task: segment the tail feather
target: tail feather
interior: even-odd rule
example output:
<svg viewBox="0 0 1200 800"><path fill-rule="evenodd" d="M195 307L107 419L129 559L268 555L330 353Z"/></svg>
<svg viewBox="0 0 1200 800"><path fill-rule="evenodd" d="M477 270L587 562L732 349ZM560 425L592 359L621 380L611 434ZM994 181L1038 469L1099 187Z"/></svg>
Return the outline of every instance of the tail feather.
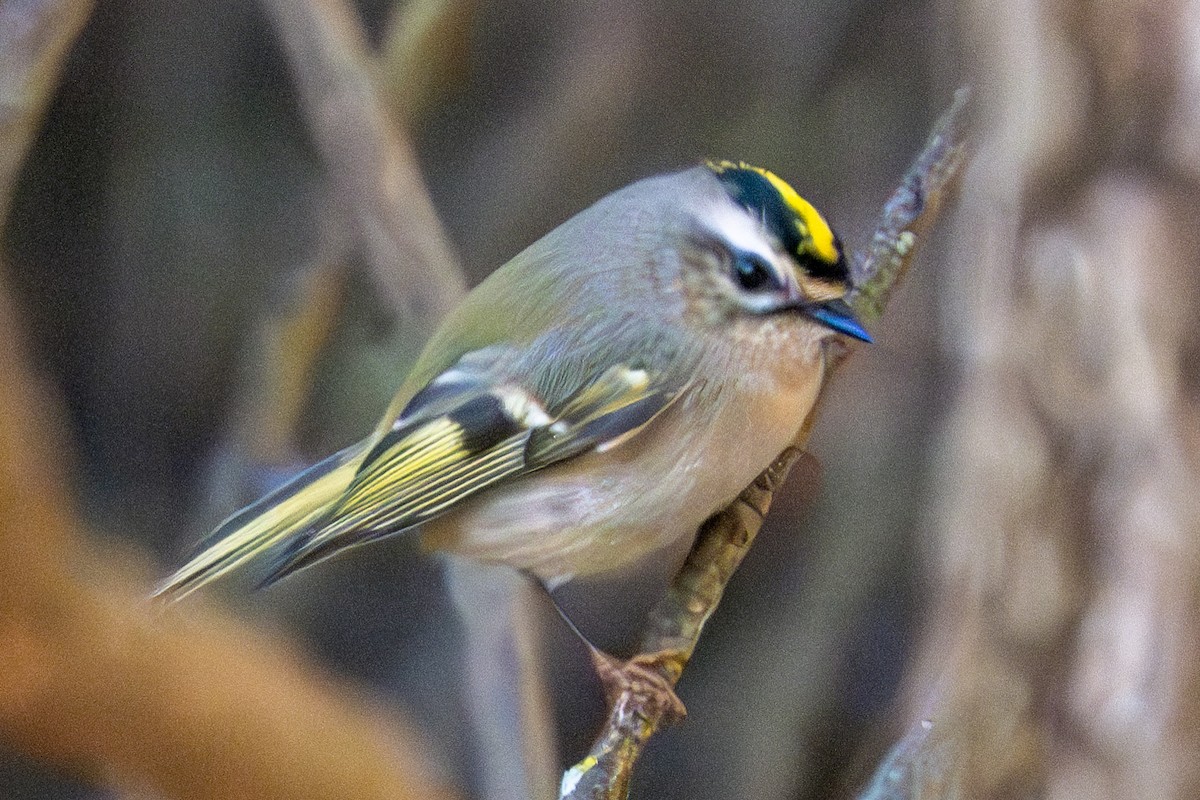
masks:
<svg viewBox="0 0 1200 800"><path fill-rule="evenodd" d="M349 547L366 541L369 537L363 536L357 539L342 537L329 538L324 536L324 531L311 527L289 541L285 547L276 549L276 555L272 557L272 564L268 572L256 588L265 588L300 570L320 562Z"/></svg>
<svg viewBox="0 0 1200 800"><path fill-rule="evenodd" d="M155 590L154 597L174 602L269 550L285 544L294 537L300 537L332 507L350 484L370 444L369 439L342 450L310 468L279 488L225 520L202 543L194 556Z"/></svg>
<svg viewBox="0 0 1200 800"><path fill-rule="evenodd" d="M370 526L355 518L346 519L340 516L340 497L332 503L326 506L314 525L310 525L296 535L289 537L286 543L273 549L266 574L256 588L265 588L300 570L325 560L346 549L371 542L407 529L412 526Z"/></svg>

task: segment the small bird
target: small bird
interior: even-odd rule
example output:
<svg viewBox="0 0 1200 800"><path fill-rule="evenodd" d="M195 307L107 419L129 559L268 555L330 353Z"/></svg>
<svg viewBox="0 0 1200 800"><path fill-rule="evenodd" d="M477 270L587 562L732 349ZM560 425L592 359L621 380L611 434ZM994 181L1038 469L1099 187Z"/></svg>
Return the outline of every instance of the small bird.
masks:
<svg viewBox="0 0 1200 800"><path fill-rule="evenodd" d="M739 162L719 161L634 183L600 200L524 250L474 289L433 336L373 434L316 465L219 525L191 560L163 583L156 594L176 599L262 555L268 562L267 584L352 546L418 528L423 546L522 569L551 590L576 577L596 575L631 565L694 535L703 521L738 495L795 437L809 414L822 383L827 344L838 335L871 341L844 299L851 285L843 246L822 215L773 172Z"/></svg>

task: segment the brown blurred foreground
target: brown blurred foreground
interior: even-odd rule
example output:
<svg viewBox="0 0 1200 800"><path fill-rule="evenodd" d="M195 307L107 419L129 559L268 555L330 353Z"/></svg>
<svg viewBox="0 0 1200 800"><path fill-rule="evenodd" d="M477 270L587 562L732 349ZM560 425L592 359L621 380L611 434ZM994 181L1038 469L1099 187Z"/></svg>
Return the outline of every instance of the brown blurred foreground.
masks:
<svg viewBox="0 0 1200 800"><path fill-rule="evenodd" d="M0 286L0 509L0 731L7 742L34 757L110 785L182 798L424 798L453 795L435 785L410 734L372 714L350 691L332 686L289 648L214 613L164 614L147 604L144 574L131 574L130 565L94 552L84 542L60 465L70 445L56 426L61 420L54 391L30 370L11 298ZM89 3L47 2L0 10L9 27L0 39L4 86L21 101L1 118L0 215L7 211L18 166L48 100L61 60L91 8Z"/></svg>

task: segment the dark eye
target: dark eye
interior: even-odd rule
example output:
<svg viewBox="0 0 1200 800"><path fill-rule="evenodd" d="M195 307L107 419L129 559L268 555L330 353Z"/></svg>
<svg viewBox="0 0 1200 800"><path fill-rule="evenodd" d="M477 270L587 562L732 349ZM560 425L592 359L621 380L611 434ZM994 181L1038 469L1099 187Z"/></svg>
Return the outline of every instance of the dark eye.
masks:
<svg viewBox="0 0 1200 800"><path fill-rule="evenodd" d="M781 289L778 277L770 265L763 257L755 253L743 252L735 252L732 270L734 278L742 289L753 292L765 290Z"/></svg>

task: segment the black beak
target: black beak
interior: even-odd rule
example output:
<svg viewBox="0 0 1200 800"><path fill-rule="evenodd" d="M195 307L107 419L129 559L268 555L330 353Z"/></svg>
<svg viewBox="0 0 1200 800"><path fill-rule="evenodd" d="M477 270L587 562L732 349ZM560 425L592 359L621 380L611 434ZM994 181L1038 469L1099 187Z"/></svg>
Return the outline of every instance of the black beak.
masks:
<svg viewBox="0 0 1200 800"><path fill-rule="evenodd" d="M869 343L873 341L870 335L857 319L849 305L842 300L838 299L815 304L800 306L799 310L811 318L838 332L858 340Z"/></svg>

